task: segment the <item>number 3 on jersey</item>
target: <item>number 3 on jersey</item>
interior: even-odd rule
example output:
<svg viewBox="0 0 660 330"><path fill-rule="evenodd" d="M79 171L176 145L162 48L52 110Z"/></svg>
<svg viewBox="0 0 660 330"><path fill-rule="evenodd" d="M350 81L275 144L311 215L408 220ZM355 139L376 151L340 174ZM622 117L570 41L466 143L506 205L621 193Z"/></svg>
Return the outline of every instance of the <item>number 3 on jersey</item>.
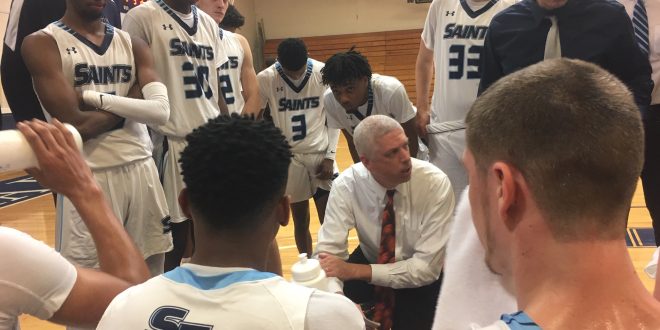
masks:
<svg viewBox="0 0 660 330"><path fill-rule="evenodd" d="M292 140L295 141L303 140L306 136L306 124L305 115L303 114L301 115L296 115L291 117L292 125Z"/></svg>
<svg viewBox="0 0 660 330"><path fill-rule="evenodd" d="M183 78L183 83L185 88L185 95L187 99L199 98L203 96L209 99L214 95L209 82L209 67L201 65L195 68L194 64L189 62L185 62L182 64Z"/></svg>
<svg viewBox="0 0 660 330"><path fill-rule="evenodd" d="M480 79L481 75L480 70L480 56L483 46L474 45L469 47L466 52L466 45L452 45L449 49L449 79L463 79L465 72L467 75L467 79ZM470 67L477 68L470 71Z"/></svg>

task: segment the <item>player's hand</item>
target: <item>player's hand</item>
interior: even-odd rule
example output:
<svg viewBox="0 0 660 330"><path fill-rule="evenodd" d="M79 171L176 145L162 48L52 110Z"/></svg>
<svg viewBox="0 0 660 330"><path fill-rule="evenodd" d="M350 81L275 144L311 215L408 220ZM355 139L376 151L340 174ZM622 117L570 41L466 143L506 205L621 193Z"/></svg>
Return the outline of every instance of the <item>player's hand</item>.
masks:
<svg viewBox="0 0 660 330"><path fill-rule="evenodd" d="M353 270L353 265L333 255L321 252L323 253L319 253L319 261L322 268L325 272L328 277L335 277L343 281L353 279L355 278L355 273Z"/></svg>
<svg viewBox="0 0 660 330"><path fill-rule="evenodd" d="M52 124L37 120L18 122L17 127L24 135L35 154L39 164L39 169L35 168L25 170L43 185L72 199L83 198L92 190L100 189L77 147L72 133L57 119L53 119Z"/></svg>
<svg viewBox="0 0 660 330"><path fill-rule="evenodd" d="M416 122L418 135L423 139L426 140L427 138L427 130L426 126L430 123L430 113L428 108L424 109L418 107L416 115Z"/></svg>
<svg viewBox="0 0 660 330"><path fill-rule="evenodd" d="M334 170L334 160L330 159L325 159L317 166L316 173L316 178L320 180L327 180L332 179L333 174Z"/></svg>

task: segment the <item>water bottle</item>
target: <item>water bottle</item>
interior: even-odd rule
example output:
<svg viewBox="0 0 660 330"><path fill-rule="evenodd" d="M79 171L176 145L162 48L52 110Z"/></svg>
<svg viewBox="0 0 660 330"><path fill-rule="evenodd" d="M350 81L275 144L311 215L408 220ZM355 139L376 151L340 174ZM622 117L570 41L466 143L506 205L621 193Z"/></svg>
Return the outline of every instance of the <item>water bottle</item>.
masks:
<svg viewBox="0 0 660 330"><path fill-rule="evenodd" d="M30 146L23 134L17 130L4 130L0 132L0 145L2 146L0 149L0 172L16 170L23 170L29 168L38 167L36 156ZM67 129L72 133L77 146L80 151L82 148L82 139L78 131L71 124L64 124Z"/></svg>
<svg viewBox="0 0 660 330"><path fill-rule="evenodd" d="M299 261L294 264L291 270L294 283L308 287L318 289L324 291L328 291L328 280L325 273L321 267L319 261L315 259L308 259L306 253L302 253L298 255Z"/></svg>

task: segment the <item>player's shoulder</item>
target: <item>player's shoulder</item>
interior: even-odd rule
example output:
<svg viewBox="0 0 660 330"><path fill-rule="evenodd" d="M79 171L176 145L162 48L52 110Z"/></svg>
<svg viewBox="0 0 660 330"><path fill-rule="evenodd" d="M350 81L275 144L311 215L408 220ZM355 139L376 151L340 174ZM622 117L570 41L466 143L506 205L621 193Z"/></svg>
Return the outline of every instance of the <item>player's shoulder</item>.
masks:
<svg viewBox="0 0 660 330"><path fill-rule="evenodd" d="M159 9L156 1L151 1L146 1L137 6L134 7L129 10L124 18L128 17L131 18L138 18L147 17L151 15Z"/></svg>
<svg viewBox="0 0 660 330"><path fill-rule="evenodd" d="M275 64L272 64L272 65L264 69L258 73L257 72L257 77L263 79L272 79L276 77L278 73L276 69L276 68Z"/></svg>
<svg viewBox="0 0 660 330"><path fill-rule="evenodd" d="M205 28L212 30L213 30L215 35L219 36L220 27L218 25L212 17L197 7L195 7L196 12L198 16L199 24Z"/></svg>
<svg viewBox="0 0 660 330"><path fill-rule="evenodd" d="M364 321L362 315L355 304L351 300L344 296L339 294L315 290L312 295L310 300L310 304L308 308L308 314L321 314L314 311L310 311L309 309L315 309L320 312L321 312L325 319L335 320L337 328L341 328L345 330L354 329L364 329ZM310 328L314 328L314 324L309 324ZM313 322L315 321L308 318L307 321Z"/></svg>
<svg viewBox="0 0 660 330"><path fill-rule="evenodd" d="M403 87L403 85L396 77L383 75L375 73L374 73L371 80L374 87L377 88L375 87L390 88L388 89Z"/></svg>

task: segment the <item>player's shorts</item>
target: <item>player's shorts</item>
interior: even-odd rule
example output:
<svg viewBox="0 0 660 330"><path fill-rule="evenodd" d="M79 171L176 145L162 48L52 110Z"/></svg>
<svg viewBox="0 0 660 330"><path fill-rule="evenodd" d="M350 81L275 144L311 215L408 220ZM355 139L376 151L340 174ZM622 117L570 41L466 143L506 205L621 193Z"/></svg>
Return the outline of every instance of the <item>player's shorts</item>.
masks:
<svg viewBox="0 0 660 330"><path fill-rule="evenodd" d="M185 186L181 172L181 167L179 161L181 152L185 149L187 142L182 138L165 136L163 141L165 146L162 151L161 171L160 172L162 185L169 210L172 223L180 223L189 219L183 213L178 202L178 196Z"/></svg>
<svg viewBox="0 0 660 330"><path fill-rule="evenodd" d="M103 191L107 201L113 211L145 258L172 250L172 238L170 233L168 209L155 165L151 157L125 165L93 171L94 176ZM81 266L86 267L98 268L98 259L95 246L91 234L68 198L58 194L57 213L57 227L56 247L64 257Z"/></svg>
<svg viewBox="0 0 660 330"><path fill-rule="evenodd" d="M302 202L311 198L319 188L330 192L332 180L320 180L316 178L316 174L317 168L325 158L325 153L313 154L298 154L294 153L288 171L288 180L286 190L286 194L290 195L292 203Z"/></svg>
<svg viewBox="0 0 660 330"><path fill-rule="evenodd" d="M465 134L465 125L463 121L433 123L427 126L429 149L429 161L443 171L449 178L454 192L454 196L460 196L462 192L468 184L468 177L462 159L466 147Z"/></svg>

